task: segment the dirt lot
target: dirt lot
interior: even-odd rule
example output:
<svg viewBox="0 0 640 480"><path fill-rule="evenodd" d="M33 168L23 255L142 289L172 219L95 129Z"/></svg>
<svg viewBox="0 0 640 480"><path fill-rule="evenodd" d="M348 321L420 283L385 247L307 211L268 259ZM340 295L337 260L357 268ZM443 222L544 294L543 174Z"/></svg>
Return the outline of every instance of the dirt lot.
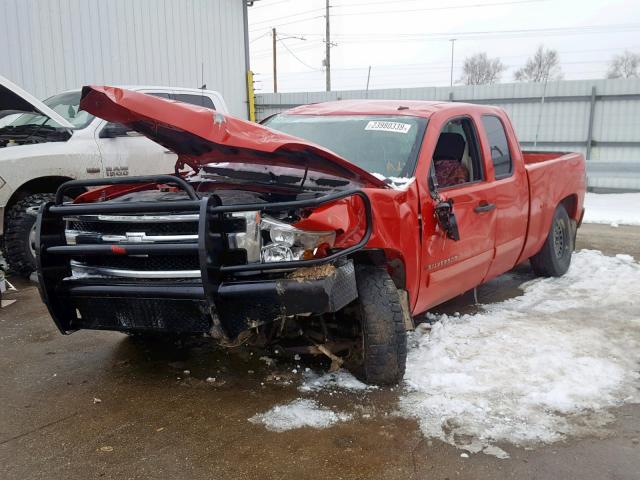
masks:
<svg viewBox="0 0 640 480"><path fill-rule="evenodd" d="M32 284L17 282L20 291L12 296L19 301L0 312L0 469L1 479L174 478L252 478L261 479L298 478L347 479L376 478L492 479L499 478L640 479L640 404L618 408L609 435L567 441L529 450L504 445L512 458L504 460L481 454L463 458L459 450L439 441L424 439L414 421L393 416L399 390L379 390L367 393L321 391L315 395L323 403L340 409L356 403L366 415L321 431L305 428L276 434L247 421L250 416L299 397L297 378L286 361L271 369L250 353L232 355L213 350L204 342L177 349L161 344L146 348L117 333L83 331L64 337L56 331ZM600 248L605 254L627 253L640 260L640 228L585 225L580 231L577 248ZM496 280L480 289L480 302L492 302L518 293L517 285L529 276L525 268ZM442 307L442 311L473 309L472 300L468 294Z"/></svg>

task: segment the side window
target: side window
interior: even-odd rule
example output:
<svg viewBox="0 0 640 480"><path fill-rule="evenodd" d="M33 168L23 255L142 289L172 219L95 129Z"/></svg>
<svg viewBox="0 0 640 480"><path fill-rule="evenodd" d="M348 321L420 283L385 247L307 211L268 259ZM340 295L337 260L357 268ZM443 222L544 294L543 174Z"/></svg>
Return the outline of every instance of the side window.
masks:
<svg viewBox="0 0 640 480"><path fill-rule="evenodd" d="M442 129L434 152L431 173L431 183L439 188L445 188L483 180L484 175L478 147L476 130L472 120L468 118L458 118L449 121Z"/></svg>
<svg viewBox="0 0 640 480"><path fill-rule="evenodd" d="M511 175L513 170L513 166L507 139L503 124L498 117L486 115L482 117L482 122L486 133L490 148L492 162L494 166L495 174L495 178L499 179L507 177Z"/></svg>
<svg viewBox="0 0 640 480"><path fill-rule="evenodd" d="M204 95L190 94L183 94L175 93L171 95L173 99L182 102L204 107L209 108L215 110L214 104L210 97Z"/></svg>

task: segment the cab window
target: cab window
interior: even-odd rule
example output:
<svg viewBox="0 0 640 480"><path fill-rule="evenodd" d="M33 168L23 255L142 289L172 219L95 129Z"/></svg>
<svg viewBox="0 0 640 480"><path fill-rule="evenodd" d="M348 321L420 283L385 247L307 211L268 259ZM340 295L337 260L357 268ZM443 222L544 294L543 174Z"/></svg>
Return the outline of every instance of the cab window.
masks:
<svg viewBox="0 0 640 480"><path fill-rule="evenodd" d="M210 97L203 95L190 94L186 94L172 93L171 96L174 100L190 104L204 107L215 110L214 104Z"/></svg>
<svg viewBox="0 0 640 480"><path fill-rule="evenodd" d="M512 174L513 166L506 134L504 127L501 121L498 117L490 115L486 115L481 118L490 148L492 162L494 167L495 177L497 179L508 177Z"/></svg>
<svg viewBox="0 0 640 480"><path fill-rule="evenodd" d="M478 148L477 136L473 121L469 118L458 118L449 121L442 129L434 152L431 170L431 184L440 188L446 188L484 180L484 174Z"/></svg>

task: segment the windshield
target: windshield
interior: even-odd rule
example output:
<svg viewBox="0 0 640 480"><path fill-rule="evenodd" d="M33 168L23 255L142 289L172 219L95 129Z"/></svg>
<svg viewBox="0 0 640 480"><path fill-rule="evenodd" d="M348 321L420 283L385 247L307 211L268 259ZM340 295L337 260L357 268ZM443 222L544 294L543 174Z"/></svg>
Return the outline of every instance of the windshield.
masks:
<svg viewBox="0 0 640 480"><path fill-rule="evenodd" d="M264 125L279 131L313 142L336 153L352 163L373 174L377 174L387 177L409 177L413 175L417 158L427 121L423 118L407 116L357 115L345 116L277 115L267 120Z"/></svg>
<svg viewBox="0 0 640 480"><path fill-rule="evenodd" d="M43 101L43 103L60 115L77 128L85 128L95 117L87 112L79 110L81 91L73 91L55 95ZM8 124L10 126L37 125L49 125L57 128L59 125L48 117L37 113L27 113L20 115Z"/></svg>

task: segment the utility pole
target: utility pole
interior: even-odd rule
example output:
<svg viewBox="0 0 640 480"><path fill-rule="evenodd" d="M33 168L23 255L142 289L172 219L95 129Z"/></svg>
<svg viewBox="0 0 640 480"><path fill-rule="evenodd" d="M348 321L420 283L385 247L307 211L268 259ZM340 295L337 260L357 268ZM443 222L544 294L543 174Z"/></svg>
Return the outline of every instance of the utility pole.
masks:
<svg viewBox="0 0 640 480"><path fill-rule="evenodd" d="M325 42L326 52L325 57L326 79L326 91L331 91L331 78L330 55L331 42L330 37L330 0L326 0L326 23Z"/></svg>
<svg viewBox="0 0 640 480"><path fill-rule="evenodd" d="M277 39L276 28L272 28L272 44L273 66L273 89L274 93L277 93L277 56L276 49Z"/></svg>
<svg viewBox="0 0 640 480"><path fill-rule="evenodd" d="M453 73L454 53L454 44L456 40L457 39L450 39L451 45L451 60L450 79L450 85L452 88L453 84Z"/></svg>

